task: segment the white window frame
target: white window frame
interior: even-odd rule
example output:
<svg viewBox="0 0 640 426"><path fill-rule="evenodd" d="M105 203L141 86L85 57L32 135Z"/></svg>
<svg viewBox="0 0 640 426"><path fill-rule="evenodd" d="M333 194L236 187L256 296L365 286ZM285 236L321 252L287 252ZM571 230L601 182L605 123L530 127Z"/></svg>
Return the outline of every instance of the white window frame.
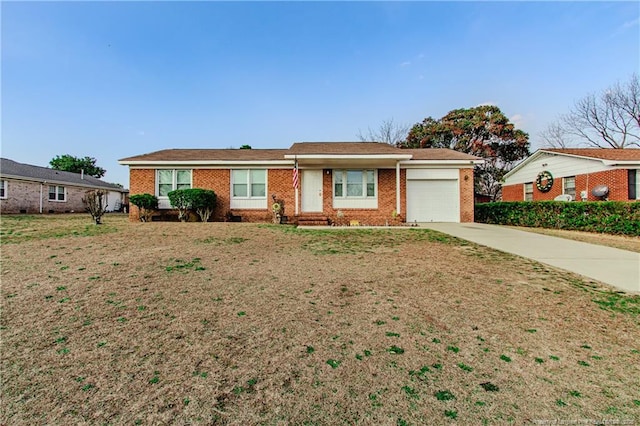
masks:
<svg viewBox="0 0 640 426"><path fill-rule="evenodd" d="M7 180L1 179L0 182L0 189L2 192L0 195L0 199L7 199L8 184Z"/></svg>
<svg viewBox="0 0 640 426"><path fill-rule="evenodd" d="M567 194L567 192L566 183L567 179L573 179L573 194L571 194L574 201L576 198L576 177L574 176L566 176L568 177L563 177L562 182L563 188L562 192L563 194Z"/></svg>
<svg viewBox="0 0 640 426"><path fill-rule="evenodd" d="M188 171L190 176L189 181L189 188L193 188L193 169L156 169L155 184L155 193L158 199L159 204L159 208L163 209L167 209L171 208L168 196L160 196L160 171L168 171L172 172L172 181L171 183L172 187L171 191L178 189L178 185L177 180L178 171Z"/></svg>
<svg viewBox="0 0 640 426"><path fill-rule="evenodd" d="M49 185L48 196L48 201L51 202L67 202L67 194L66 187L62 185ZM56 198L52 199L51 200L50 195L52 194L51 189L51 188L55 188L54 193ZM61 194L60 190L62 190L62 193L63 199L58 199Z"/></svg>
<svg viewBox="0 0 640 426"><path fill-rule="evenodd" d="M243 168L231 169L230 176L230 186L229 190L230 196L230 209L268 209L268 169L261 167L256 167L254 168ZM261 172L264 174L264 194L260 195L254 195L253 190L253 184L262 185L262 183L254 183L252 179L252 173ZM246 185L246 196L234 196L234 184ZM236 182L238 172L246 172L246 180Z"/></svg>
<svg viewBox="0 0 640 426"><path fill-rule="evenodd" d="M231 169L231 197L234 199L267 199L267 169L258 169L254 168L252 169ZM264 195L254 195L253 190L252 171L260 171L264 172ZM234 196L234 184L241 184L247 186L247 196ZM233 172L240 172L242 171L246 172L246 180L243 182L235 182L236 174Z"/></svg>
<svg viewBox="0 0 640 426"><path fill-rule="evenodd" d="M332 175L332 194L333 208L338 209L378 209L378 169L353 169L334 169ZM347 173L353 171L357 171L362 173L362 195L354 196L347 195ZM373 172L373 195L367 195L367 184L369 183L367 178L368 172ZM339 176L342 178L342 195L336 195L336 182Z"/></svg>
<svg viewBox="0 0 640 426"><path fill-rule="evenodd" d="M334 169L332 178L333 199L377 199L378 191L378 176L377 169ZM347 195L347 180L348 172L362 172L362 195L353 196ZM368 190L367 186L369 182L367 178L368 172L373 172L374 195L367 195ZM338 176L341 176L342 194L340 195L336 195L336 182Z"/></svg>
<svg viewBox="0 0 640 426"><path fill-rule="evenodd" d="M533 182L525 182L523 186L524 200L525 201L533 201L533 192L534 194L533 187ZM529 192L528 190L528 186L529 186L531 190ZM530 196L530 199L527 197Z"/></svg>

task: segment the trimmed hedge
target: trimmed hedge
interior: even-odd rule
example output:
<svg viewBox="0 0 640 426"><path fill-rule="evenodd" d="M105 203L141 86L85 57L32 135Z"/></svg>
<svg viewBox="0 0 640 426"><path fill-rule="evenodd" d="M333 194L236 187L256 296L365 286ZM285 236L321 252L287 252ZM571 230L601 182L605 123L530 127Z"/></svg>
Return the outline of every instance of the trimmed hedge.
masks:
<svg viewBox="0 0 640 426"><path fill-rule="evenodd" d="M621 202L617 201L599 202L575 202L537 201L532 202L500 202L475 204L475 221L483 223L518 226L562 229L636 236L640 236L640 202Z"/></svg>

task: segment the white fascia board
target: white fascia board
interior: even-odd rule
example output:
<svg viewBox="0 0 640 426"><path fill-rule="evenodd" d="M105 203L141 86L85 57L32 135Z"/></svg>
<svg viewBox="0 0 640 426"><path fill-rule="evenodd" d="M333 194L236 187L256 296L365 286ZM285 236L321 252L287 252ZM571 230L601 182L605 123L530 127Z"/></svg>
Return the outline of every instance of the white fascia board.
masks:
<svg viewBox="0 0 640 426"><path fill-rule="evenodd" d="M180 168L186 168L192 166L223 166L242 166L253 165L276 166L293 166L293 161L279 160L261 160L257 161L253 160L199 160L195 161L119 161L119 165L140 166L157 166L167 168L173 167Z"/></svg>
<svg viewBox="0 0 640 426"><path fill-rule="evenodd" d="M640 161L636 160L600 160L602 161L604 165L611 166L640 166Z"/></svg>
<svg viewBox="0 0 640 426"><path fill-rule="evenodd" d="M360 159L383 160L387 159L390 160L407 160L412 158L412 154L370 154L366 155L348 154L314 154L294 155L288 154L283 157L286 159L295 159L299 160L310 159L314 160L319 159L335 160L336 159L356 160Z"/></svg>
<svg viewBox="0 0 640 426"><path fill-rule="evenodd" d="M484 164L484 159L479 159L477 160L418 160L400 161L401 167L406 168L412 166L441 166L453 166L468 167L474 165L480 164Z"/></svg>

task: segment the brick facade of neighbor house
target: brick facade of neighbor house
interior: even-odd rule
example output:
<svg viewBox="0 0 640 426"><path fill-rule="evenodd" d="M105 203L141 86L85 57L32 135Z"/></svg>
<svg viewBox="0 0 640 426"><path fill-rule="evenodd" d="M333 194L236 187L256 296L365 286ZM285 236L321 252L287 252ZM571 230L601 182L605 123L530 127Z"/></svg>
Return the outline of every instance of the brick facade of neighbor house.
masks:
<svg viewBox="0 0 640 426"><path fill-rule="evenodd" d="M4 214L13 213L26 213L31 214L40 213L40 201L42 196L42 213L75 213L85 212L85 206L82 199L89 188L82 188L62 185L65 189L65 201L49 200L49 185L36 182L10 179L3 179L7 181L7 197L0 200L0 213Z"/></svg>
<svg viewBox="0 0 640 426"><path fill-rule="evenodd" d="M97 178L80 173L74 173L18 162L5 158L0 158L0 185L3 190L0 196L0 213L4 214L65 213L85 213L85 206L83 200L86 196L87 191L100 190L105 192L104 200L107 211L119 210L126 203L128 191L116 184L105 182ZM55 199L49 200L50 187L55 187ZM63 189L65 199L59 199Z"/></svg>
<svg viewBox="0 0 640 426"><path fill-rule="evenodd" d="M580 195L581 191L586 191L588 195L587 201L598 201L599 199L590 192L596 185L606 185L610 190L607 199L613 201L635 201L628 199L628 169L612 169L609 170L586 174L575 175L575 184L576 200L581 201ZM550 191L543 193L537 189L535 182L533 182L533 201L547 201L554 200L555 197L563 193L563 177L556 177ZM524 184L515 184L502 187L502 197L504 201L524 201Z"/></svg>
<svg viewBox="0 0 640 426"><path fill-rule="evenodd" d="M564 186L568 179L574 179L575 191L574 200L582 201L581 192L585 192L587 196L585 200L596 201L600 199L592 194L592 190L599 185L605 185L609 188L608 201L635 201L640 199L638 192L640 185L640 149L570 148L541 149L537 151L505 175L502 190L502 201L525 201L525 195L524 188L527 183L531 183L533 188L532 197L533 201L553 200L557 196L568 192ZM543 172L548 172L553 176L554 180L551 190L545 193L538 190L536 186L536 178Z"/></svg>
<svg viewBox="0 0 640 426"><path fill-rule="evenodd" d="M501 190L502 196L502 201L524 201L524 184L515 184L513 185L503 185Z"/></svg>
<svg viewBox="0 0 640 426"><path fill-rule="evenodd" d="M607 186L610 189L607 200L628 201L628 171L625 169L615 169L602 172L598 172L590 174L576 176L576 198L580 200L580 191L588 189L588 201L595 201L600 200L591 193L594 186L602 184Z"/></svg>

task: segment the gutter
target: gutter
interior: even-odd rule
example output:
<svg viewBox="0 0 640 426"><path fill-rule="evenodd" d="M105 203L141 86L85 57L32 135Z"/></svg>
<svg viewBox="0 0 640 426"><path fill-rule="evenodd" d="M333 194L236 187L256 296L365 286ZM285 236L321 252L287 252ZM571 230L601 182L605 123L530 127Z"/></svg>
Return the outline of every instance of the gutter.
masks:
<svg viewBox="0 0 640 426"><path fill-rule="evenodd" d="M286 160L254 160L250 161L244 160L207 160L185 161L153 161L147 160L137 161L135 160L131 161L121 160L117 162L121 165L136 166L173 166L186 167L195 165L202 166L213 166L236 165L240 165L244 166L253 164L258 165L274 165L293 166L294 162Z"/></svg>

